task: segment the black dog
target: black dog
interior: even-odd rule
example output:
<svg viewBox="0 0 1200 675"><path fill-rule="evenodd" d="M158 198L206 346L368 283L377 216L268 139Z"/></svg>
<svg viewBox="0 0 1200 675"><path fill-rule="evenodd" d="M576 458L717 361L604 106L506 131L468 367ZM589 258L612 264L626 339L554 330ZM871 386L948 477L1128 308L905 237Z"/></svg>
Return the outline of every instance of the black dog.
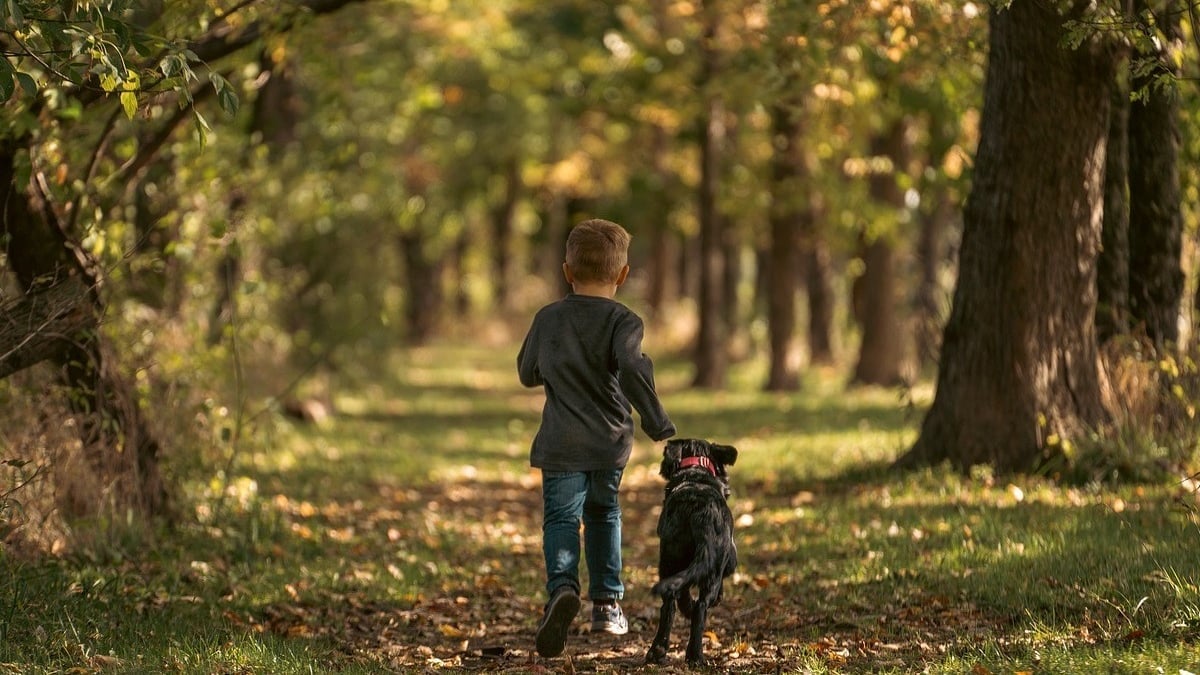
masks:
<svg viewBox="0 0 1200 675"><path fill-rule="evenodd" d="M693 439L678 439L667 442L660 473L668 482L665 488L665 499L657 530L660 541L659 580L652 592L662 598L658 629L646 656L646 663L661 663L665 658L669 645L669 635L676 607L692 622L685 658L693 666L703 664L703 639L708 609L718 604L722 598L724 578L732 574L737 564L732 515L726 501L730 493L725 466L735 463L737 451L734 447ZM697 597L693 600L691 588L696 587Z"/></svg>

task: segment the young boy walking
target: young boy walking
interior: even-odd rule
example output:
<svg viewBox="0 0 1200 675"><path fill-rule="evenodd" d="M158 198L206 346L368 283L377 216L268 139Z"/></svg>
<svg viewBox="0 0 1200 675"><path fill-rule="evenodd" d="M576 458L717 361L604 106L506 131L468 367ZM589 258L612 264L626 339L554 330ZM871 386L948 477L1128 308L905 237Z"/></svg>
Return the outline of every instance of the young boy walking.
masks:
<svg viewBox="0 0 1200 675"><path fill-rule="evenodd" d="M574 292L538 311L516 359L520 380L525 387L544 386L546 398L540 427L531 445L531 465L542 470L543 540L549 599L536 634L536 651L545 658L562 653L570 626L581 606L579 572L581 520L589 582L588 596L593 604L591 630L623 635L629 628L618 602L623 596L621 544L621 513L617 490L631 453L634 431L632 408L639 412L642 430L655 441L666 440L676 432L655 391L651 359L642 353L643 322L633 311L613 299L629 272L627 261L630 234L616 223L594 218L577 224L568 235L563 273Z"/></svg>

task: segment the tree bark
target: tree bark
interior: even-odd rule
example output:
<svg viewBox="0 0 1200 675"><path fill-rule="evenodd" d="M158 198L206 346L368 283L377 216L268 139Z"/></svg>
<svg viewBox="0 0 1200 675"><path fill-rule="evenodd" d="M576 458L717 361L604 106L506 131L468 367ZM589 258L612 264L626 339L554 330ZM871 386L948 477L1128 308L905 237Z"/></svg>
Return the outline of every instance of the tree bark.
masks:
<svg viewBox="0 0 1200 675"><path fill-rule="evenodd" d="M957 210L948 188L944 184L934 190L934 206L921 220L917 249L917 259L920 269L916 301L915 355L921 368L937 364L940 353L942 320L941 304L942 288L939 279L940 272L947 259L946 233L950 230Z"/></svg>
<svg viewBox="0 0 1200 675"><path fill-rule="evenodd" d="M806 172L803 158L801 112L795 103L781 102L771 109L775 152L772 159L772 205L769 216L771 238L766 258L767 278L766 288L768 336L770 352L766 389L770 391L788 391L797 389L799 382L799 360L795 343L796 299L799 278L797 271L799 264L799 225L804 207L799 201Z"/></svg>
<svg viewBox="0 0 1200 675"><path fill-rule="evenodd" d="M96 321L89 298L89 292L77 276L69 276L55 284L36 287L14 302L0 309L0 379L48 360L61 360L70 344L79 336L96 329Z"/></svg>
<svg viewBox="0 0 1200 675"><path fill-rule="evenodd" d="M833 335L834 292L831 258L828 246L815 224L822 217L820 208L814 205L809 211L806 221L812 222L810 236L802 237L804 254L805 285L808 309L808 333L809 359L811 364L830 364L834 362Z"/></svg>
<svg viewBox="0 0 1200 675"><path fill-rule="evenodd" d="M1175 0L1168 0L1156 15L1161 26L1164 47L1159 53L1148 55L1158 61L1154 71L1131 82L1134 92L1144 88L1144 98L1131 104L1128 121L1129 145L1129 271L1130 311L1134 325L1143 325L1147 336L1159 350L1168 349L1178 341L1178 324L1184 277L1181 266L1182 242L1181 192L1178 165L1180 145L1178 94L1151 86L1153 76L1178 72L1171 54L1180 50L1181 36L1179 21L1181 9ZM1137 3L1143 9L1148 9L1148 3L1143 0Z"/></svg>
<svg viewBox="0 0 1200 675"><path fill-rule="evenodd" d="M1102 344L1116 336L1126 334L1129 328L1129 266L1130 260L1129 237L1130 217L1128 195L1129 166L1128 145L1128 125L1130 109L1129 95L1125 87L1114 86L1109 124L1105 168L1104 207L1102 233L1102 249L1097 262L1097 287L1098 301L1095 319L1098 341Z"/></svg>
<svg viewBox="0 0 1200 675"><path fill-rule="evenodd" d="M725 131L723 122L724 106L718 94L708 94L704 112L700 119L701 143L700 151L701 173L698 190L698 203L700 227L700 255L699 322L694 355L695 371L693 387L722 388L726 381L727 362L723 291L725 263L721 225L716 203L716 193L721 153ZM716 17L709 17L704 40L704 64L700 82L702 87L712 87L717 75L717 56L712 42L716 28Z"/></svg>
<svg viewBox="0 0 1200 675"><path fill-rule="evenodd" d="M27 300L10 307L11 311L37 311L44 301L61 309L44 314L48 323L23 324L31 332L17 340L25 346L2 357L6 368L27 368L46 358L59 367L61 382L73 392L66 398L76 415L85 457L97 475L121 487L114 493L117 505L153 515L166 513L168 497L158 466L159 444L143 415L131 384L111 367L97 327L105 309L100 290L98 267L82 249L71 242L37 182L37 175L30 186L17 184L15 166L19 145L10 140L0 144L0 196L5 208L0 233L8 237L8 260ZM6 315L2 321L10 330L21 326L22 315ZM71 332L38 333L44 326Z"/></svg>
<svg viewBox="0 0 1200 675"><path fill-rule="evenodd" d="M653 178L657 183L651 191L654 207L647 222L650 235L650 265L647 271L649 278L647 293L647 303L651 317L661 319L667 306L677 301L680 291L678 264L679 252L678 236L672 230L668 221L672 208L671 175L664 159L668 156L666 131L656 126L652 131L652 138L654 163Z"/></svg>
<svg viewBox="0 0 1200 675"><path fill-rule="evenodd" d="M406 315L408 327L407 341L413 345L424 345L436 332L440 319L440 310L443 305L443 293L441 276L442 261L430 261L426 251L426 237L419 229L419 225L400 236L401 253L405 264L406 292Z"/></svg>
<svg viewBox="0 0 1200 675"><path fill-rule="evenodd" d="M891 234L882 234L866 242L862 254L865 265L864 272L858 281L861 301L860 327L862 332L858 361L851 380L852 384L892 386L903 382L902 369L905 345L904 332L901 328L897 312L896 274ZM906 138L908 122L898 118L884 135L872 139L872 155L888 157L892 160L893 171L871 173L869 191L873 200L883 207L899 212L905 208L904 196L896 177L908 164L910 149Z"/></svg>
<svg viewBox="0 0 1200 675"><path fill-rule="evenodd" d="M494 300L498 309L503 311L509 307L511 300L511 245L513 222L521 192L520 162L514 157L508 160L503 172L504 183L500 200L491 211L493 247Z"/></svg>
<svg viewBox="0 0 1200 675"><path fill-rule="evenodd" d="M1108 116L1116 66L1116 54L1096 38L1071 51L1062 46L1065 19L1050 3L1017 2L990 15L990 52L973 188L966 208L959 277L944 340L935 398L914 446L898 461L903 466L935 464L946 461L961 469L988 463L1000 471L1027 471L1062 449L1054 441L1075 436L1108 420L1103 401L1106 386L1099 362L1093 317L1096 305L1096 261L1100 245Z"/></svg>

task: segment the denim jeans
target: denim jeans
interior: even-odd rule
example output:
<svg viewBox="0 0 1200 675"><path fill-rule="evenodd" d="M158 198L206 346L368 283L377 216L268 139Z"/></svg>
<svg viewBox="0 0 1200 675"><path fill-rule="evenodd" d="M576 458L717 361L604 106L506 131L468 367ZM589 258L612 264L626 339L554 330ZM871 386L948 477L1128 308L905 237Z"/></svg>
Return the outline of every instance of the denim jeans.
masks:
<svg viewBox="0 0 1200 675"><path fill-rule="evenodd" d="M622 521L618 495L623 469L581 472L542 471L542 482L544 515L543 530L543 545L547 574L547 590L551 596L559 586L569 585L579 592L580 524L583 523L584 545L589 581L588 596L592 601L623 598L621 538Z"/></svg>

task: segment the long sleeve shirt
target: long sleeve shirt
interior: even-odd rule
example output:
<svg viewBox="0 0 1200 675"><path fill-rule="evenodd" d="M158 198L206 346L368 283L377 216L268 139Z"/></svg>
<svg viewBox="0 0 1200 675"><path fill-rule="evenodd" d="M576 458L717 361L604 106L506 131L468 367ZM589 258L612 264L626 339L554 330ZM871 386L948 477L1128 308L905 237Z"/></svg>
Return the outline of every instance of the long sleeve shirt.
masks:
<svg viewBox="0 0 1200 675"><path fill-rule="evenodd" d="M527 387L544 386L546 398L540 427L531 445L531 466L553 471L584 471L623 468L629 460L634 435L633 408L639 413L642 429L653 441L665 440L677 431L663 408L655 390L652 362L642 351L643 322L633 311L617 301L601 297L572 294L539 310L516 359L521 383Z"/></svg>

